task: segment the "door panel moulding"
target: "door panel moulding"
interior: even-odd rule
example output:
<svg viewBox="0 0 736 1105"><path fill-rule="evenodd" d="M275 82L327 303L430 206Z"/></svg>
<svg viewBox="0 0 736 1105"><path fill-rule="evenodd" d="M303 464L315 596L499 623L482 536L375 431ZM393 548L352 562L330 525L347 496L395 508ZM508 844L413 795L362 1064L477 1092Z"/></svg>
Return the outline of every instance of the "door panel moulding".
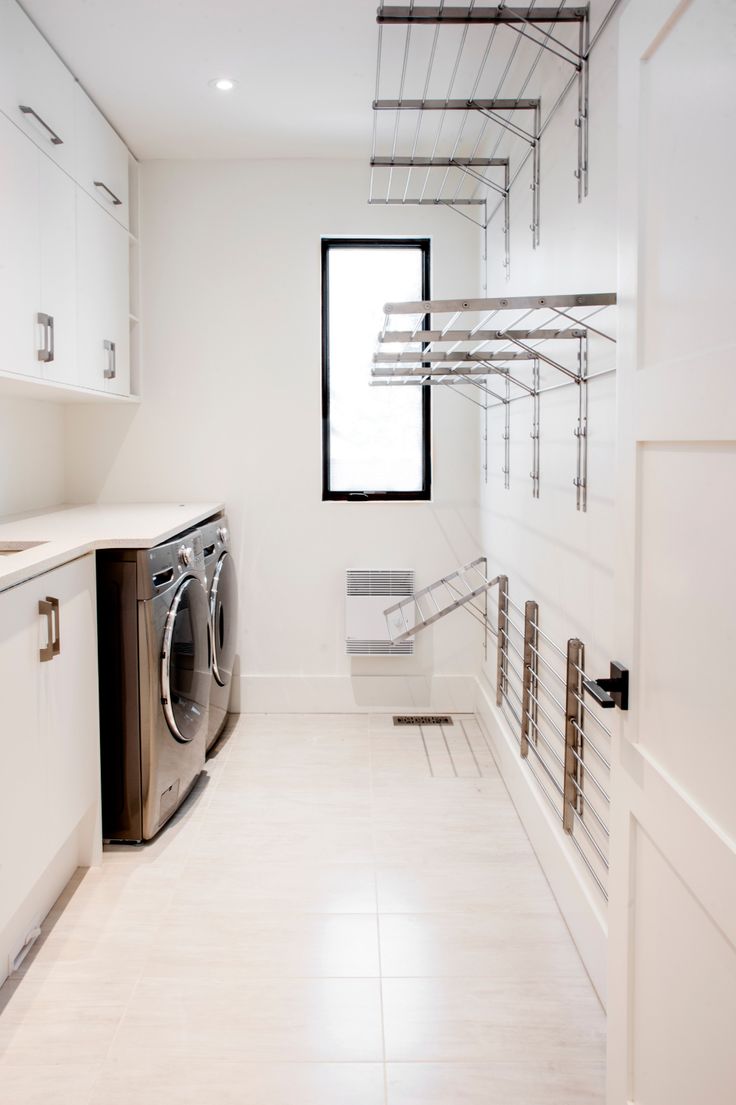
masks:
<svg viewBox="0 0 736 1105"><path fill-rule="evenodd" d="M484 409L483 437L484 477L487 481L488 410L503 407L503 462L501 467L506 491L511 488L511 403L519 399L531 399L531 469L532 498L540 498L541 448L540 434L541 394L571 385L578 389L577 417L573 431L575 443L575 472L573 478L577 511L587 511L588 481L588 386L590 381L615 372L614 366L590 372L590 338L615 344L616 338L598 322L598 316L616 306L616 293L584 293L576 295L515 297L387 303L371 373L371 386L445 386ZM563 379L553 383L542 383L542 365ZM460 391L462 387L473 388L473 395ZM559 319L564 318L568 325L560 330ZM544 352L545 343L551 343L550 352Z"/></svg>
<svg viewBox="0 0 736 1105"><path fill-rule="evenodd" d="M577 134L575 171L579 203L588 193L589 129L589 73L591 52L622 0L613 0L591 38L589 5L515 6L380 4L376 16L378 30L369 203L373 205L446 206L487 233L499 213L503 213L503 266L508 280L511 261L510 197L513 186L531 159L531 231L533 249L541 244L541 139L573 87L578 87L574 122ZM532 94L545 55L564 63L562 85L549 110L543 114L541 98ZM437 96L439 60L445 70L449 50L451 74L444 96ZM417 119L407 133L401 118L415 114ZM507 156L498 155L503 142L510 146ZM390 147L390 153L378 153L378 145ZM378 122L388 116L392 127ZM394 95L381 96L386 86Z"/></svg>

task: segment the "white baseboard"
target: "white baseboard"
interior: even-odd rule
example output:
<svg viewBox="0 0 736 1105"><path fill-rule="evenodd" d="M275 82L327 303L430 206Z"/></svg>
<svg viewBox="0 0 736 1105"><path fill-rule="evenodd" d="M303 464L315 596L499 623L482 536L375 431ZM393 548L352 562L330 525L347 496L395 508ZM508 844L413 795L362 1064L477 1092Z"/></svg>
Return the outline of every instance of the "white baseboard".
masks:
<svg viewBox="0 0 736 1105"><path fill-rule="evenodd" d="M476 714L486 732L500 772L576 945L603 1007L606 1003L607 957L607 927L602 905L593 895L597 892L586 884L586 873L581 870L572 846L550 807L532 779L504 717L495 705L495 691L482 675L477 681Z"/></svg>
<svg viewBox="0 0 736 1105"><path fill-rule="evenodd" d="M236 713L341 713L392 712L396 710L429 710L437 712L474 712L477 680L471 675L405 675L280 676L241 675L234 683L230 709Z"/></svg>

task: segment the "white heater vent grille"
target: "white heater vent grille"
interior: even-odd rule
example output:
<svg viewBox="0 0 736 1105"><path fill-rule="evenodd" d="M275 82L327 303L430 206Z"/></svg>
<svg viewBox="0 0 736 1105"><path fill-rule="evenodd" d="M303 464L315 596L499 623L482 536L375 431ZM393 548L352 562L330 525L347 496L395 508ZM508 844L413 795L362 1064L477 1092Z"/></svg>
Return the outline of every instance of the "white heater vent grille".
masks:
<svg viewBox="0 0 736 1105"><path fill-rule="evenodd" d="M411 596L414 592L414 571L368 570L348 570L347 575L347 595Z"/></svg>
<svg viewBox="0 0 736 1105"><path fill-rule="evenodd" d="M414 647L413 637L395 644L389 639L384 610L398 597L412 596L414 592L414 572L406 570L376 570L347 570L346 577L346 649L347 655L373 655L377 656L412 655Z"/></svg>

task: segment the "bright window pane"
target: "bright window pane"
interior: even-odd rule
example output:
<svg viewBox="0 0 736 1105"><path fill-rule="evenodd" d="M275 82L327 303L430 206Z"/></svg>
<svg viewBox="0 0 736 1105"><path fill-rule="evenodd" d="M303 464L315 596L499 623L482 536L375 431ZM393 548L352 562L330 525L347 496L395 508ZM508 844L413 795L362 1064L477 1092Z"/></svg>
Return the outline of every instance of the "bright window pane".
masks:
<svg viewBox="0 0 736 1105"><path fill-rule="evenodd" d="M372 358L383 322L383 307L386 302L422 299L423 250L418 247L392 247L388 244L377 248L354 246L330 247L327 256L328 273L329 409L329 490L333 492L421 492L424 484L422 389L415 386L383 388L369 386Z"/></svg>

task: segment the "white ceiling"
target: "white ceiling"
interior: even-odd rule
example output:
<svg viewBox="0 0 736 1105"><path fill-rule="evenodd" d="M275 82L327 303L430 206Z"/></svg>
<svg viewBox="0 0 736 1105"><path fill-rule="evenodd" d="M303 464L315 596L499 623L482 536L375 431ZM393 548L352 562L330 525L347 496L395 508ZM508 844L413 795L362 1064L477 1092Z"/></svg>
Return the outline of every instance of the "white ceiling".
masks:
<svg viewBox="0 0 736 1105"><path fill-rule="evenodd" d="M169 0L22 0L22 5L139 158L324 157L368 157L370 153L377 33L375 18L377 0ZM224 94L210 88L207 81L225 74L239 81L236 91Z"/></svg>

